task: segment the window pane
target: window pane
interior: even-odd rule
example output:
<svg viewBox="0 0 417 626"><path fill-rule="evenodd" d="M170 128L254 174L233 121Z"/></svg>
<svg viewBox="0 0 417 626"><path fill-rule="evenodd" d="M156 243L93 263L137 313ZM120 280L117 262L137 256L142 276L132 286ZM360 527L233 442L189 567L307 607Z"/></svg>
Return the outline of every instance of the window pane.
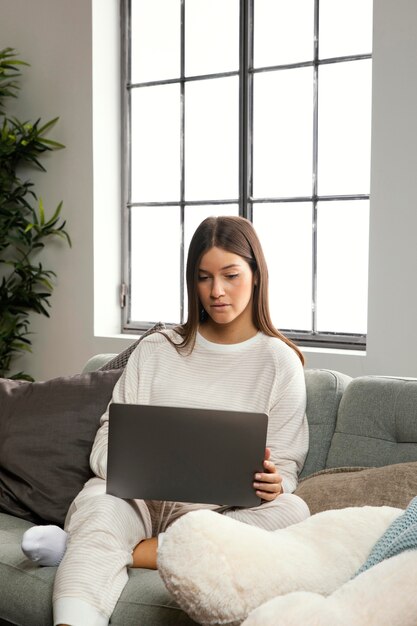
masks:
<svg viewBox="0 0 417 626"><path fill-rule="evenodd" d="M180 212L179 207L132 207L131 212L131 320L136 321L178 323L180 319L180 245L181 241Z"/></svg>
<svg viewBox="0 0 417 626"><path fill-rule="evenodd" d="M253 207L253 222L262 244L269 271L270 302L272 321L279 328L289 330L312 330L312 315L311 311L312 295L312 208L310 203L292 203L260 204Z"/></svg>
<svg viewBox="0 0 417 626"><path fill-rule="evenodd" d="M254 119L253 142L253 188L255 197L278 197L311 195L312 191L313 72L312 67L261 73L254 76Z"/></svg>
<svg viewBox="0 0 417 626"><path fill-rule="evenodd" d="M178 85L164 85L161 86L141 88L132 90L132 131L131 135L132 151L132 165L131 172L132 202L180 200L180 90Z"/></svg>
<svg viewBox="0 0 417 626"><path fill-rule="evenodd" d="M318 190L321 195L370 193L371 99L371 60L363 60L320 66L319 71L318 175Z"/></svg>
<svg viewBox="0 0 417 626"><path fill-rule="evenodd" d="M369 201L334 202L318 202L318 222L317 299L317 322L319 332L333 332L366 333L367 327L367 293L368 259Z"/></svg>
<svg viewBox="0 0 417 626"><path fill-rule="evenodd" d="M131 82L135 83L180 77L180 58L181 24L180 0L132 0L131 39Z"/></svg>
<svg viewBox="0 0 417 626"><path fill-rule="evenodd" d="M187 200L216 199L214 200L238 198L238 113L239 109L238 96L238 81L237 77L197 81L188 83L185 90L185 196Z"/></svg>
<svg viewBox="0 0 417 626"><path fill-rule="evenodd" d="M314 0L254 0L254 64L256 68L265 66L280 65L300 62L311 61L314 55Z"/></svg>
<svg viewBox="0 0 417 626"><path fill-rule="evenodd" d="M320 59L360 54L368 54L372 52L372 14L373 0L320 0L319 11L319 55Z"/></svg>
<svg viewBox="0 0 417 626"><path fill-rule="evenodd" d="M185 0L185 76L196 75L201 75L219 72L235 71L239 70L239 0Z"/></svg>

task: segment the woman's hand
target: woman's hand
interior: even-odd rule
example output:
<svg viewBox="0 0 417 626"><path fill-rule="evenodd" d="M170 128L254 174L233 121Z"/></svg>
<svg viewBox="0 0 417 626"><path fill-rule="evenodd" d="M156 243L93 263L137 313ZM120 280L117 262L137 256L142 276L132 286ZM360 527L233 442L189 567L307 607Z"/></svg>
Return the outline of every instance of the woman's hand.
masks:
<svg viewBox="0 0 417 626"><path fill-rule="evenodd" d="M277 470L273 462L269 461L271 453L270 449L266 447L265 454L265 458L263 464L265 469L265 473L256 473L254 477L254 481L253 485L257 496L266 501L272 501L283 492L282 483L282 479Z"/></svg>

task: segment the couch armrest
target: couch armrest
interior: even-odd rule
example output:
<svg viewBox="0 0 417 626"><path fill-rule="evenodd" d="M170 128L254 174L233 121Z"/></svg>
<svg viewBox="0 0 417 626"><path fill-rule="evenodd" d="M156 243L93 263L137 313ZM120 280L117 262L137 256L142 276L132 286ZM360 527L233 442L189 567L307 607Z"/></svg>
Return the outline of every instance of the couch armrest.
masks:
<svg viewBox="0 0 417 626"><path fill-rule="evenodd" d="M307 406L306 410L309 427L310 444L307 456L300 478L302 478L325 468L329 450L336 424L339 405L345 390L351 381L351 377L338 371L323 369L306 369L305 374L307 394Z"/></svg>
<svg viewBox="0 0 417 626"><path fill-rule="evenodd" d="M95 355L88 360L83 368L82 373L86 373L100 369L103 366L118 354L106 353L108 354L99 354Z"/></svg>

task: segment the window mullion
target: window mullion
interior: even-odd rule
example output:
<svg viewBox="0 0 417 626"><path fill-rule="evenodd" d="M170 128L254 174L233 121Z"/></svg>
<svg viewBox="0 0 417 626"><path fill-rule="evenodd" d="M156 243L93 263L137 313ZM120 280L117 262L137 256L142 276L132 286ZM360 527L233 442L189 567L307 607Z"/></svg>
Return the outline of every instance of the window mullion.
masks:
<svg viewBox="0 0 417 626"><path fill-rule="evenodd" d="M121 147L122 159L121 165L122 191L121 199L122 207L122 284L120 288L126 292L127 285L127 295L121 307L121 317L122 329L128 324L131 318L131 265L130 261L131 255L131 178L130 174L131 164L131 93L130 89L131 75L131 0L123 0L120 4L120 17L122 28L121 81L121 106L123 118Z"/></svg>
<svg viewBox="0 0 417 626"><path fill-rule="evenodd" d="M247 84L248 92L247 96L248 108L248 134L246 147L248 155L248 195L247 199L248 219L253 220L253 205L252 201L253 193L253 87L254 75L253 71L254 61L254 0L248 0L249 4L248 17L248 53Z"/></svg>
<svg viewBox="0 0 417 626"><path fill-rule="evenodd" d="M180 322L184 324L185 318L185 287L184 282L185 260L184 232L185 228L185 207L184 203L185 197L185 79L185 0L181 0L181 47L180 70L181 75L180 88L180 96L181 100L180 107L180 113L181 117L180 124L180 149L181 153L180 158L181 175L180 188L180 223L181 232L180 255Z"/></svg>
<svg viewBox="0 0 417 626"><path fill-rule="evenodd" d="M239 62L239 211L240 215L252 220L252 206L249 200L252 194L252 155L251 151L252 145L252 76L250 72L253 62L253 0L240 0L240 39Z"/></svg>
<svg viewBox="0 0 417 626"><path fill-rule="evenodd" d="M317 195L318 187L317 183L318 165L318 83L319 79L318 70L319 66L318 62L319 56L319 0L315 0L314 5L314 62L313 69L314 73L313 84L313 162L312 185L312 329L313 333L317 333L317 253L318 249L317 244L317 202L318 200Z"/></svg>

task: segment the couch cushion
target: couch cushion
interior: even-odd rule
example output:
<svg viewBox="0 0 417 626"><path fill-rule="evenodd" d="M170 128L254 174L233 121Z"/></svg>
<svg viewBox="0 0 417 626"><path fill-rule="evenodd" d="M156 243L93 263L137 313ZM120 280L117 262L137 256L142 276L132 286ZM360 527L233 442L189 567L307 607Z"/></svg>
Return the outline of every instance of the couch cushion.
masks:
<svg viewBox="0 0 417 626"><path fill-rule="evenodd" d="M111 398L112 390L122 371L113 370L108 372L98 372L54 379L44 382L30 383L0 378L0 510L37 523L44 522L63 525L68 506L91 475L89 456L101 416Z"/></svg>
<svg viewBox="0 0 417 626"><path fill-rule="evenodd" d="M0 617L8 623L29 626L52 626L52 587L56 568L47 567L43 568L36 566L25 557L20 548L22 534L32 525L24 520L0 513Z"/></svg>
<svg viewBox="0 0 417 626"><path fill-rule="evenodd" d="M417 462L410 462L375 468L352 467L329 469L316 473L300 481L295 493L303 499L308 505L312 514L331 509L338 509L353 506L381 506L385 505L405 509L411 500L417 493Z"/></svg>
<svg viewBox="0 0 417 626"><path fill-rule="evenodd" d="M326 467L357 466L380 466L417 460L417 380L375 376L359 377L352 381L344 394L340 404L335 432L329 451Z"/></svg>
<svg viewBox="0 0 417 626"><path fill-rule="evenodd" d="M320 369L305 369L305 376L307 395L307 406L306 410L309 427L310 444L306 460L300 477L305 477L326 467L326 461L336 422L337 414L342 395L352 379L348 376L336 371Z"/></svg>
<svg viewBox="0 0 417 626"><path fill-rule="evenodd" d="M23 532L32 525L24 520L0 513L0 620L4 620L8 623L29 626L52 626L51 597L56 568L50 567L40 567L29 561L21 551L20 546ZM132 568L129 572L129 580L117 604L110 623L111 626L122 626L138 624L153 626L166 626L171 623L180 626L191 626L196 625L176 604L165 587L157 571Z"/></svg>
<svg viewBox="0 0 417 626"><path fill-rule="evenodd" d="M156 332L164 330L166 328L165 324L161 322L157 322L157 323L140 336L140 338L123 351L104 364L104 365L99 368L104 371L106 370L124 368L129 360L130 356L136 348L139 343L147 336Z"/></svg>

